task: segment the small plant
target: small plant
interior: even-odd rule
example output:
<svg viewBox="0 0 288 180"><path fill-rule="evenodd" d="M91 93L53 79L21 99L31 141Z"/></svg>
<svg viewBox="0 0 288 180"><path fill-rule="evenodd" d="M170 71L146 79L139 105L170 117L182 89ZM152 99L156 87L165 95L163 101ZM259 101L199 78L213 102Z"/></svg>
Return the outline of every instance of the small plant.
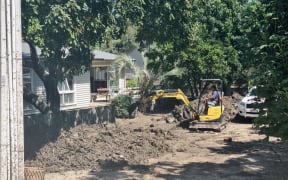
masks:
<svg viewBox="0 0 288 180"><path fill-rule="evenodd" d="M137 79L130 79L129 81L128 79L127 86L128 88L132 87L130 88L134 87L137 87L138 85Z"/></svg>
<svg viewBox="0 0 288 180"><path fill-rule="evenodd" d="M111 103L115 110L115 114L117 118L135 118L136 113L138 109L137 108L137 104L132 98L132 97L125 95L119 95L113 99Z"/></svg>

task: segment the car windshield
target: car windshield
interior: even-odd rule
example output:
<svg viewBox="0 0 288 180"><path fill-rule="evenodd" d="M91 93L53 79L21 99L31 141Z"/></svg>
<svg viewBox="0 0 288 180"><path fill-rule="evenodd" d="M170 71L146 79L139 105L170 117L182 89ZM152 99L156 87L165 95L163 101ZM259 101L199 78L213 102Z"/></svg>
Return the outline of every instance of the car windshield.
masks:
<svg viewBox="0 0 288 180"><path fill-rule="evenodd" d="M256 88L252 88L248 93L247 96L256 96Z"/></svg>

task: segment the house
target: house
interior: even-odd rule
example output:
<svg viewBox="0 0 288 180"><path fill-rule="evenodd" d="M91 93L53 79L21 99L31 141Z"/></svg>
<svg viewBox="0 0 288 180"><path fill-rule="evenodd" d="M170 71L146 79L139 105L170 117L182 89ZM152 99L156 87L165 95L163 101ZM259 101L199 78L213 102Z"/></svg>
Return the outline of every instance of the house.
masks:
<svg viewBox="0 0 288 180"><path fill-rule="evenodd" d="M113 88L111 82L110 84L111 79L115 72L111 68L112 63L114 62L117 57L116 55L111 53L105 52L98 50L94 50L91 52L94 57L90 68L90 72L91 92L92 96L96 94L105 94L107 95L111 89L118 89L114 87ZM98 98L99 100L99 95Z"/></svg>
<svg viewBox="0 0 288 180"><path fill-rule="evenodd" d="M110 89L109 76L109 67L113 61L116 57L116 55L96 50L92 51L92 53L95 57L92 62L90 71L78 76L74 76L70 79L66 79L61 83L59 83L58 88L60 96L60 110L65 110L85 108L89 107L91 104L91 93L97 92L97 89ZM40 97L45 101L45 89L43 83L31 67L31 57L29 45L23 41L22 46L23 72L23 85L30 89L34 93ZM35 114L40 113L35 107L28 103L24 101L24 115ZM41 54L41 50L38 48L37 49L38 56Z"/></svg>
<svg viewBox="0 0 288 180"><path fill-rule="evenodd" d="M91 78L90 76L91 84L91 92L92 96L95 94L107 94L108 92L125 93L126 85L129 80L134 78L135 76L134 72L131 70L126 69L125 75L123 75L117 79L113 79L116 77L115 74L115 70L111 68L112 63L116 60L117 56L117 55L106 52L105 52L98 50L93 50L92 53L94 56L94 58L91 65L90 71ZM144 66L143 60L140 52L135 48L128 52L127 51L127 55L133 60L135 60L135 63L141 68L145 67ZM114 85L117 84L117 86ZM99 99L98 96L97 99ZM102 99L103 101L103 96Z"/></svg>

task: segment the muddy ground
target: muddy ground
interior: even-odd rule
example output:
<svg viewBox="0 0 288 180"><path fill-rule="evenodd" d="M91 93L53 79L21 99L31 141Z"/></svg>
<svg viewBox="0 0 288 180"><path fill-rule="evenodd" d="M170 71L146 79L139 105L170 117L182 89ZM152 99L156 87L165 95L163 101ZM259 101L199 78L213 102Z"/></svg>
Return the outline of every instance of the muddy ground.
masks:
<svg viewBox="0 0 288 180"><path fill-rule="evenodd" d="M26 165L32 164L44 167L46 174L45 179L51 179L55 180L66 179L148 179L244 179L286 179L288 175L287 167L288 165L288 146L280 141L276 138L272 138L270 143L263 142L264 136L258 134L249 120L238 119L236 116L236 105L242 97L238 93L232 96L224 97L223 101L225 106L225 119L229 121L226 129L219 133L211 131L192 132L179 126L177 122L169 123L165 121L166 114L145 114L138 113L135 119L117 119L115 124L96 125L81 125L66 131L63 130L56 138L39 149L36 153L33 160L26 158ZM31 157L30 152L26 152L25 157Z"/></svg>

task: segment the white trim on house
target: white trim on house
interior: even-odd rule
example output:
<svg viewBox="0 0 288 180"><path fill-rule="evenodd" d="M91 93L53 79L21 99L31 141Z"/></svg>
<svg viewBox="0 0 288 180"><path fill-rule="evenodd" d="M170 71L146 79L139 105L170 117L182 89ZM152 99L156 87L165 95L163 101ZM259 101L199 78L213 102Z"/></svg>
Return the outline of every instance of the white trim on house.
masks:
<svg viewBox="0 0 288 180"><path fill-rule="evenodd" d="M75 99L74 82L74 78L71 78L69 81L67 78L62 82L58 83L58 89L60 97L60 106L64 107L65 106L70 106L75 104Z"/></svg>

